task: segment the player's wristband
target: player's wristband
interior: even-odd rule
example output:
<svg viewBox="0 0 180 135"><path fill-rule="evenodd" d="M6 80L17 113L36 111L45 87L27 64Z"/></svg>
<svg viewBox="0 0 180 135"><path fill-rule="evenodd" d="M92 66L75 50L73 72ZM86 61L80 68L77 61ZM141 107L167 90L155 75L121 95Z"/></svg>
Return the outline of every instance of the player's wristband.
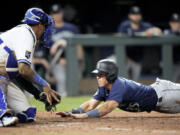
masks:
<svg viewBox="0 0 180 135"><path fill-rule="evenodd" d="M77 107L79 108L73 109L70 111L66 111L66 113L78 114L85 113L85 112L82 107Z"/></svg>
<svg viewBox="0 0 180 135"><path fill-rule="evenodd" d="M85 112L82 107L77 107L79 108L73 109L76 110L77 113L78 111L81 115L81 113L85 113ZM72 109L72 114L73 112L73 111Z"/></svg>
<svg viewBox="0 0 180 135"><path fill-rule="evenodd" d="M89 118L100 117L98 109L93 109L95 110L92 110L86 113L87 114Z"/></svg>
<svg viewBox="0 0 180 135"><path fill-rule="evenodd" d="M39 86L44 87L48 85L48 83L42 78L37 74L36 74L33 79L33 82Z"/></svg>

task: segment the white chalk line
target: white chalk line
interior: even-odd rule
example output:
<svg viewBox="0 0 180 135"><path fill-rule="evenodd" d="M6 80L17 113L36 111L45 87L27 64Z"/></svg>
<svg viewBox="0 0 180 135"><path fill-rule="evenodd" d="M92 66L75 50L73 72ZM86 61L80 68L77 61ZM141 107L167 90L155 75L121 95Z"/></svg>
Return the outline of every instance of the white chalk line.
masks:
<svg viewBox="0 0 180 135"><path fill-rule="evenodd" d="M104 127L99 127L95 129L98 130L108 130L123 131L131 131L142 132L146 131L144 132L158 133L164 134L165 133L172 134L179 133L180 131L180 130L157 130L159 129L152 130L142 129L138 129L124 128L118 128Z"/></svg>

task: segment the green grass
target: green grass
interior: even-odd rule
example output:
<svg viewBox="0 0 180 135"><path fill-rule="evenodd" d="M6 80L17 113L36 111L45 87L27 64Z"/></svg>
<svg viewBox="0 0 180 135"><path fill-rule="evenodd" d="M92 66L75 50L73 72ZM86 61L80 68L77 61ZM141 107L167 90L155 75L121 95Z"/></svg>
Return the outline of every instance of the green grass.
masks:
<svg viewBox="0 0 180 135"><path fill-rule="evenodd" d="M68 111L78 107L83 103L86 101L87 101L93 97L90 96L80 96L76 97L66 97L61 99L61 103L57 105L56 110L57 111ZM34 99L35 98L30 98L29 100L32 106L33 106L37 108L37 111L44 112L45 112L45 108L43 103ZM121 109L116 108L115 111L119 111ZM103 104L102 102L101 104Z"/></svg>
<svg viewBox="0 0 180 135"><path fill-rule="evenodd" d="M84 102L92 98L89 96L81 96L79 97L66 97L61 99L61 103L59 105L58 104L56 108L57 110L55 111L63 111L72 110L74 108L78 107ZM37 108L37 112L38 111L44 112L45 110L44 108L44 104L43 103L38 101L33 98L30 98L29 100L32 106L33 106Z"/></svg>

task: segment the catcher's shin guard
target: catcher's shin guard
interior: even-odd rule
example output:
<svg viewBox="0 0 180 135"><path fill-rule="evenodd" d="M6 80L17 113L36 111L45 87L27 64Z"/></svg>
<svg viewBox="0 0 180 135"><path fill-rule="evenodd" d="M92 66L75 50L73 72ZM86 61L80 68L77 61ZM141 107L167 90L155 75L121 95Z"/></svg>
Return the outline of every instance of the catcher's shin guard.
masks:
<svg viewBox="0 0 180 135"><path fill-rule="evenodd" d="M19 121L19 122L23 123L28 122L34 122L35 120L36 112L36 108L32 107L28 108L27 110L17 114L16 116L18 117Z"/></svg>
<svg viewBox="0 0 180 135"><path fill-rule="evenodd" d="M4 93L0 87L0 119L7 111L8 110L6 101Z"/></svg>

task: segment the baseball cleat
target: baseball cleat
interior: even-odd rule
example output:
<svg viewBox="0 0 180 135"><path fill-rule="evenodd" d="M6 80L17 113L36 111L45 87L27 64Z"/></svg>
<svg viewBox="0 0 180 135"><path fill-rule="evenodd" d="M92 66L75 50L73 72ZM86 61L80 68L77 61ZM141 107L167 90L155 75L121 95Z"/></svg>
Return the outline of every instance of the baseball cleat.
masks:
<svg viewBox="0 0 180 135"><path fill-rule="evenodd" d="M5 117L1 118L0 123L0 127L5 127L14 125L18 122L18 118L13 116L3 116Z"/></svg>

